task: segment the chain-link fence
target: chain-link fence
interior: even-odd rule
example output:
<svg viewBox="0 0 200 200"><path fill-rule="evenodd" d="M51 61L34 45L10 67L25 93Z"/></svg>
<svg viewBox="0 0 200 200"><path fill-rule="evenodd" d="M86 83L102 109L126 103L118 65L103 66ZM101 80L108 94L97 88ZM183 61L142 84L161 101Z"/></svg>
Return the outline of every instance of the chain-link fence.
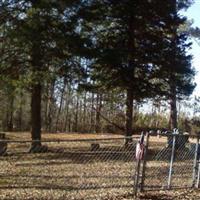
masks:
<svg viewBox="0 0 200 200"><path fill-rule="evenodd" d="M35 199L40 198L36 195L42 196L47 192L49 193L43 199L50 199L50 194L55 197L51 199L104 199L112 195L112 196L124 195L133 191L133 184L135 168L135 157L134 159L135 146L137 139L132 138L132 142L128 145L125 145L125 138L93 139L53 141L42 141L43 148L40 149L41 153L29 153L31 141L1 141L0 146L8 144L3 156L0 156L0 199L3 199L3 194L9 195L10 199L13 194L16 198L17 192L22 194L25 191L23 198L27 198L27 193L31 192ZM13 191L17 191L14 195Z"/></svg>
<svg viewBox="0 0 200 200"><path fill-rule="evenodd" d="M135 160L136 147L139 137L126 138L122 137L95 139L57 140L49 140L41 141L43 146L30 153L30 148L32 141L17 141L5 140L5 138L0 139L0 199L26 199L31 191L33 199L85 199L112 199L116 196L132 195L134 190L142 190L184 188L190 187L199 186L200 173L199 162L200 154L199 141L198 137L191 137L183 135L178 135L170 133L157 135L148 133L143 135L145 147L144 150L144 155L141 160ZM23 196L16 197L19 194Z"/></svg>
<svg viewBox="0 0 200 200"><path fill-rule="evenodd" d="M141 162L138 178L139 180L136 189L140 188L140 189L144 190L163 189L184 188L199 187L199 179L198 174L200 174L198 164L200 155L199 140L197 136L192 137L188 135L178 134L174 133L160 134L159 135L155 134L147 133L146 138L146 152L145 156Z"/></svg>

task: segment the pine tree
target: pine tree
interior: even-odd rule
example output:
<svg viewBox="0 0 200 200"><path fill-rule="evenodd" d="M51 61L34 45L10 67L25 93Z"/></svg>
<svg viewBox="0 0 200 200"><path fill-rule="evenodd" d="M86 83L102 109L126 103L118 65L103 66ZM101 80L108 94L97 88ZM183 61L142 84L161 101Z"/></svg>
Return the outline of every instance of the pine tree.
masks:
<svg viewBox="0 0 200 200"><path fill-rule="evenodd" d="M164 46L163 42L166 37L166 23L171 13L161 1L136 1L138 0L114 1L109 0L105 1L90 1L89 8L85 15L89 13L94 16L94 23L84 23L87 30L91 29L91 37L93 37L93 42L96 49L96 56L93 65L93 78L99 79L101 83L108 88L114 88L118 87L126 91L126 136L132 136L133 106L133 100L139 101L143 99L155 96L161 90L158 90L158 84L155 84L160 77L156 77L155 73L158 69L160 72L162 65L162 57L160 57L160 50ZM167 1L167 6L169 6L171 2ZM101 16L100 13L104 13Z"/></svg>
<svg viewBox="0 0 200 200"><path fill-rule="evenodd" d="M19 66L19 80L28 84L28 87L31 93L31 124L32 128L31 132L32 140L40 140L41 138L41 107L42 89L45 81L49 80L54 73L58 72L60 67L59 63L64 63L65 68L74 66L66 64L71 59L82 54L81 47L83 47L84 39L80 37L78 28L79 24L79 19L77 15L77 11L80 5L80 1L57 1L35 0L25 1L23 0L19 1L13 0L11 1L4 1L0 3L1 15L1 22L6 28L6 37L10 39L11 43L14 48L9 49L10 54L14 54L16 49L16 51L20 50L24 56L25 60ZM33 141L31 150L35 151L42 144L38 141L38 142ZM13 66L14 70L15 66Z"/></svg>
<svg viewBox="0 0 200 200"><path fill-rule="evenodd" d="M178 14L179 10L183 8L187 8L190 2L176 1L169 0L166 7L168 14L163 21L165 25L162 37L162 42L163 46L160 50L160 57L163 58L158 60L159 65L158 68L159 73L157 75L158 80L161 84L161 87L158 87L162 90L159 92L163 96L169 101L170 109L170 116L169 127L171 130L178 127L177 120L177 109L176 105L177 101L177 98L182 98L191 95L195 86L193 82L193 77L194 79L195 72L191 65L191 56L186 53L191 44L187 42L188 38L188 34L186 34L179 30L182 25L184 25L186 18L182 17Z"/></svg>

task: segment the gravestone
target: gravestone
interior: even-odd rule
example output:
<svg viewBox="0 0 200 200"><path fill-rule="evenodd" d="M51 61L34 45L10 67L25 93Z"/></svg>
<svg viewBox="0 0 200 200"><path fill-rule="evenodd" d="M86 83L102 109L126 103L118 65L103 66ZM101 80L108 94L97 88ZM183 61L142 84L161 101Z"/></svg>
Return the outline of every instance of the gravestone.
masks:
<svg viewBox="0 0 200 200"><path fill-rule="evenodd" d="M189 135L180 134L175 136L176 137L175 144L175 148L178 149L185 148L185 145L188 143ZM168 137L167 146L168 148L172 148L173 144L173 137L174 137L173 135L169 135Z"/></svg>

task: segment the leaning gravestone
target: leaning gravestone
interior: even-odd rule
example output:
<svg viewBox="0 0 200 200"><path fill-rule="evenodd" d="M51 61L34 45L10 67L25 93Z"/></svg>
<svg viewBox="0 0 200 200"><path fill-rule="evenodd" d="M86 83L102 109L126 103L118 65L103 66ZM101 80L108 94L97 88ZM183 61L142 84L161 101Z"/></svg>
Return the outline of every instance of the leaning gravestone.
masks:
<svg viewBox="0 0 200 200"><path fill-rule="evenodd" d="M188 143L189 136L190 135L181 133L176 135L175 145L175 149L183 149L185 148L187 143ZM173 137L174 137L173 135L169 135L168 138L168 142L167 146L168 148L172 148L173 144Z"/></svg>
<svg viewBox="0 0 200 200"><path fill-rule="evenodd" d="M7 142L5 140L5 133L0 133L0 156L5 155L7 150Z"/></svg>
<svg viewBox="0 0 200 200"><path fill-rule="evenodd" d="M172 154L173 143L174 137L176 137L175 142L175 151L178 152L178 151L182 153L180 153L176 154L176 159L181 159L185 157L186 157L187 153L189 156L187 145L189 141L189 135L188 133L184 133L177 131L179 130L174 130L174 132L165 132L165 133L167 137L167 144L161 151L157 153L156 158L156 160L169 160L171 158Z"/></svg>

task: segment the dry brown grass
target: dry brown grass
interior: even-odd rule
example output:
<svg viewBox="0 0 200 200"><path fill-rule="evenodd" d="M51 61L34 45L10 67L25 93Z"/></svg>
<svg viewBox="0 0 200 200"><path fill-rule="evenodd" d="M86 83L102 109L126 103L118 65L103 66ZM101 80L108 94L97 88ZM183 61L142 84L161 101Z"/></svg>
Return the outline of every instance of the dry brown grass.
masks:
<svg viewBox="0 0 200 200"><path fill-rule="evenodd" d="M49 133L44 133L46 132L42 133L42 138L43 140L48 139L59 139L63 140L68 139L94 139L111 138L115 138L122 137L122 135L116 134L102 133L96 134L90 133L92 134L84 133ZM27 140L31 139L31 135L30 132L6 132L6 134L7 138L11 139L15 140L13 139Z"/></svg>
<svg viewBox="0 0 200 200"><path fill-rule="evenodd" d="M87 141L81 142L65 142L45 143L50 149L59 150L58 152L54 151L38 154L31 154L27 153L29 148L30 143L18 144L12 143L8 145L8 155L0 158L0 199L52 199L72 199L76 200L99 199L103 200L128 199L133 199L133 179L135 168L134 153L133 149L124 149L124 140L112 140L99 142L101 149L93 153L90 148L91 142ZM166 176L169 164L168 160L155 161L150 159L147 163L147 174L146 185L162 186L166 184ZM109 138L117 138L121 135L97 134L93 134L61 133L53 134L43 133L43 140L63 140ZM150 147L151 159L155 158L157 152L161 150L166 145L166 138L150 137ZM178 199L175 192L160 193L149 193L140 196L140 199ZM23 133L7 133L7 137L12 140L30 140L30 133L25 132ZM180 176L184 169L173 178L173 184L177 184L183 182L188 184L191 180L191 176L184 178ZM181 165L190 167L184 173L188 175L191 171L191 167L187 160L174 164L178 170Z"/></svg>
<svg viewBox="0 0 200 200"><path fill-rule="evenodd" d="M124 139L118 140L101 141L100 146L101 148L99 152L91 152L91 141L75 142L66 142L44 143L52 150L56 150L50 152L38 154L31 154L27 153L29 148L30 143L8 143L8 155L0 158L0 199L78 199L98 199L109 198L129 192L133 184L134 161L134 156L132 152L124 148ZM43 134L43 139L54 140L91 139L116 138L121 137L118 135L111 135L103 134L99 135L95 134L77 134L73 133L69 134L63 133L57 134ZM7 138L14 140L30 140L30 133L7 133Z"/></svg>

